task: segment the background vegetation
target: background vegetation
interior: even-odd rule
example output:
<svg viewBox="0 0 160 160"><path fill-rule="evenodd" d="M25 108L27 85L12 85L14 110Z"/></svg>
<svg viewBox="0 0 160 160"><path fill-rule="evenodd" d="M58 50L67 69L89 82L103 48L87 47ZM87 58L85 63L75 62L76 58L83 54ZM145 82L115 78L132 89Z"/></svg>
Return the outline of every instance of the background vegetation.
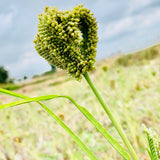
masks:
<svg viewBox="0 0 160 160"><path fill-rule="evenodd" d="M0 83L6 83L8 79L9 75L8 76L8 71L2 66L0 66Z"/></svg>
<svg viewBox="0 0 160 160"><path fill-rule="evenodd" d="M90 74L97 87L101 92L105 100L110 106L117 118L121 123L130 140L139 156L142 160L149 159L148 155L145 148L147 143L146 136L143 130L142 123L151 128L153 128L160 136L160 85L159 81L160 73L160 45L157 45L142 51L126 55L121 55L97 62L97 69ZM28 160L82 160L87 159L84 154L75 144L72 140L43 110L38 104L34 103L24 105L2 110L1 109L0 114L1 119L0 124L0 143L0 155L0 159L5 160L19 159ZM109 132L121 142L120 138L116 133L111 123L99 105L96 99L87 85L85 81L77 82L63 72L58 70L57 72L44 74L43 76L36 76L32 81L22 82L15 85L19 88L13 88L16 92L24 94L31 97L50 94L69 95L78 103L86 107ZM69 101L60 99L43 102L51 109L66 123L70 126L101 160L118 160L122 159L96 130L83 116ZM17 99L4 95L0 95L0 104L14 101ZM6 88L7 83L0 86Z"/></svg>

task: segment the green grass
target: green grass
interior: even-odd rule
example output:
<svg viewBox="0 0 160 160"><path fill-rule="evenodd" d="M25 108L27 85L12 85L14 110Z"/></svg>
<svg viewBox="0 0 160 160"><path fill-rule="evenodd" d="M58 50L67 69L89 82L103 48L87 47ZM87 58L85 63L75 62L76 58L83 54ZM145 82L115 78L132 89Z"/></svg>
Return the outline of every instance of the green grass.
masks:
<svg viewBox="0 0 160 160"><path fill-rule="evenodd" d="M148 63L150 60L160 57L160 48L159 44L157 45L155 45L149 48L145 49L141 51L139 51L135 53L128 54L124 56L124 55L119 57L116 62L117 64L125 66L132 65L142 65Z"/></svg>
<svg viewBox="0 0 160 160"><path fill-rule="evenodd" d="M142 127L142 124L155 129L160 136L159 123L160 125L160 85L159 81L160 73L160 60L158 55L150 59L135 57L133 53L131 58L124 58L128 55L121 56L121 59L128 61L132 60L133 62L131 66L127 61L127 65L122 65L117 62L117 58L102 61L97 64L97 70L90 74L94 82L97 87L101 92L106 103L110 105L112 110L122 125L129 139L142 160L149 158L146 149L147 139ZM34 103L30 103L12 108L1 110L0 115L1 119L0 124L0 158L5 160L7 156L14 160L16 155L28 160L87 160L87 158L81 150L72 140L62 128L58 125L42 110L38 104ZM78 82L73 79L65 82L62 80L66 80L70 77L62 73L58 72L50 75L48 79L43 80L38 78L35 80L39 83L29 82L23 88L17 90L16 92L22 93L30 97L39 96L50 94L68 95L74 99L78 103L87 108L116 139L122 144L118 134L116 133L114 128L102 109L100 108L98 103L85 81ZM45 104L53 111L70 127L76 132L79 136L92 150L100 160L118 160L122 159L117 153L85 118L68 100L57 99L57 100L46 101ZM0 103L5 103L17 100L17 99L2 95L4 96L0 96ZM141 56L143 51L136 55L141 57ZM103 68L103 66L107 66L107 70ZM147 64L143 62L147 60ZM57 85L53 85L55 81ZM110 62L115 61L115 63Z"/></svg>
<svg viewBox="0 0 160 160"><path fill-rule="evenodd" d="M21 88L22 86L17 84L11 83L2 83L4 84L0 84L0 88L3 88L9 90L15 90Z"/></svg>

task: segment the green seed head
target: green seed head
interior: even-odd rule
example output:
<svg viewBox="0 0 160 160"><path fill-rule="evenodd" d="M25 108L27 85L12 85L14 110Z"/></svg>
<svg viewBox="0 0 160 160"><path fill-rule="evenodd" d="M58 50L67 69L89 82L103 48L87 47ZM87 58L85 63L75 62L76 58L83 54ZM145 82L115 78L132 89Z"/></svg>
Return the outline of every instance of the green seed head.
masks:
<svg viewBox="0 0 160 160"><path fill-rule="evenodd" d="M160 159L160 139L155 132L152 131L152 130L145 127L145 132L146 132L149 145L151 154L152 154L153 159L157 160Z"/></svg>
<svg viewBox="0 0 160 160"><path fill-rule="evenodd" d="M46 6L43 13L39 14L38 18L39 20L38 29L38 33L35 38L33 42L35 43L35 48L40 55L44 58L51 64L59 68L66 70L71 75L77 79L81 79L82 74L83 74L94 69L95 58L96 54L96 49L98 40L97 33L97 24L96 20L90 10L86 8L81 5L77 5L79 6L73 8L73 10L68 10L64 12L55 7L50 7Z"/></svg>

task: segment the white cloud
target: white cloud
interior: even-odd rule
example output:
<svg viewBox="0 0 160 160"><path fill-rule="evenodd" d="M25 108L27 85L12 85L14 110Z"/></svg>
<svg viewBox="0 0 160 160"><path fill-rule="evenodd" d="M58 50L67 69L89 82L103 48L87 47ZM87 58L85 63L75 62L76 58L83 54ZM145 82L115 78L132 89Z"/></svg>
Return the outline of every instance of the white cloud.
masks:
<svg viewBox="0 0 160 160"><path fill-rule="evenodd" d="M12 78L12 76L13 76L17 78L23 76L31 76L36 73L42 73L46 71L46 70L50 70L50 68L48 64L43 62L45 61L45 60L37 54L36 54L32 52L29 51L25 53L20 57L21 58L17 61L6 65L7 70L9 70Z"/></svg>
<svg viewBox="0 0 160 160"><path fill-rule="evenodd" d="M145 23L144 22L144 27L147 26L151 26L158 22L159 22L160 18L160 10L159 9L155 9L157 10L152 10L154 11L150 12L145 16L141 16L143 20Z"/></svg>
<svg viewBox="0 0 160 160"><path fill-rule="evenodd" d="M123 31L129 30L131 26L133 23L133 21L131 17L126 17L128 18L121 19L117 21L113 21L112 23L106 25L105 31L102 33L101 33L100 37L101 41L102 39L106 39L107 37L107 39L119 34L120 33L125 32Z"/></svg>
<svg viewBox="0 0 160 160"><path fill-rule="evenodd" d="M141 9L149 5L154 1L152 0L131 0L129 3L129 12L133 12L137 10Z"/></svg>
<svg viewBox="0 0 160 160"><path fill-rule="evenodd" d="M122 19L114 21L105 25L107 26L105 27L103 32L100 35L100 40L114 38L112 37L117 36L122 33L130 31L135 32L143 30L147 30L149 28L153 26L158 22L159 22L160 18L160 10L158 9L156 9L151 12L144 14L134 15L128 16Z"/></svg>
<svg viewBox="0 0 160 160"><path fill-rule="evenodd" d="M1 31L6 30L6 26L8 28L11 24L13 17L13 13L8 13L6 14L0 14L0 18L1 22L0 29L3 30Z"/></svg>
<svg viewBox="0 0 160 160"><path fill-rule="evenodd" d="M0 27L1 33L0 35L5 33L11 26L12 28L13 19L16 15L17 13L16 8L13 6L9 7L12 9L7 13L1 13L0 16L1 23Z"/></svg>

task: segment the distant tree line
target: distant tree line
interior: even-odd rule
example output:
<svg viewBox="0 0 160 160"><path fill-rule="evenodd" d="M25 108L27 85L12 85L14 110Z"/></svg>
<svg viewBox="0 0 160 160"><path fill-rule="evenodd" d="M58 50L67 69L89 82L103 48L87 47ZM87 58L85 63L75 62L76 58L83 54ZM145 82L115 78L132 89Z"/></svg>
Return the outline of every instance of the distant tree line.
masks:
<svg viewBox="0 0 160 160"><path fill-rule="evenodd" d="M2 66L0 66L0 83L5 83L9 82L10 83L14 83L14 79L10 79L9 76L9 74L7 70ZM56 67L52 65L50 65L51 67L51 71L48 72L55 72L56 71ZM24 76L23 79L25 80L29 77L26 76Z"/></svg>
<svg viewBox="0 0 160 160"><path fill-rule="evenodd" d="M6 83L9 77L8 71L2 66L0 66L0 83Z"/></svg>

